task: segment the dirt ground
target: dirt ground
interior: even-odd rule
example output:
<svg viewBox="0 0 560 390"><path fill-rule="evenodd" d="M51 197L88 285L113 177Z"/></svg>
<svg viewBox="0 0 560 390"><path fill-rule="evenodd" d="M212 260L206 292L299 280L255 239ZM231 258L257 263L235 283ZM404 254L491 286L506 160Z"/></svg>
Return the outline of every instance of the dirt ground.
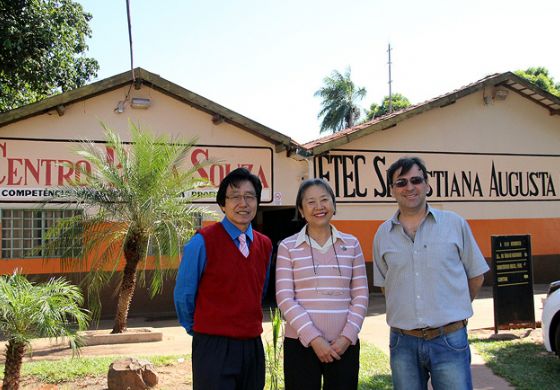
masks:
<svg viewBox="0 0 560 390"><path fill-rule="evenodd" d="M153 389L162 390L187 390L192 389L191 380L191 365L190 360L182 360L174 364L165 366L156 367L159 378L159 385ZM64 383L53 385L40 383L32 378L24 378L21 383L21 389L28 390L72 390L76 389L95 390L107 390L107 380L105 375L99 377L91 377L78 380L71 383ZM469 332L471 336L492 339L529 341L535 343L542 344L542 334L540 329L521 329L502 331L495 335L493 329L478 329Z"/></svg>
<svg viewBox="0 0 560 390"><path fill-rule="evenodd" d="M497 335L494 333L494 329L483 329L469 330L469 336L474 337L498 340L520 340L532 342L538 344L543 344L542 333L541 329L538 328L534 329L529 329L526 328L522 329L518 329L500 330Z"/></svg>
<svg viewBox="0 0 560 390"><path fill-rule="evenodd" d="M158 387L151 388L155 390L187 390L192 389L191 380L191 365L190 361L185 361L170 365L156 367L159 380ZM90 390L107 390L107 379L105 375L99 377L91 377L85 378L68 383L62 383L55 385L41 383L33 378L24 378L20 384L20 389L25 390L73 390L77 389Z"/></svg>

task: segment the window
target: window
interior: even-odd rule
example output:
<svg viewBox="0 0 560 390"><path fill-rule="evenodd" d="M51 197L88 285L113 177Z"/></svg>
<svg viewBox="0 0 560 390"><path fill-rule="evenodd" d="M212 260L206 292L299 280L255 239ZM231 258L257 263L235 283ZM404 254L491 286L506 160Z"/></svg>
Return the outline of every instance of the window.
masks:
<svg viewBox="0 0 560 390"><path fill-rule="evenodd" d="M59 220L81 214L82 210L33 210L11 209L0 210L1 216L1 257L5 259L18 258L31 258L42 257L43 253L39 249L44 243L47 230ZM77 234L73 240L65 243L66 249L70 249L73 256L77 256L81 253L82 245L82 236ZM63 252L62 249L58 253L54 253L53 257L59 255Z"/></svg>

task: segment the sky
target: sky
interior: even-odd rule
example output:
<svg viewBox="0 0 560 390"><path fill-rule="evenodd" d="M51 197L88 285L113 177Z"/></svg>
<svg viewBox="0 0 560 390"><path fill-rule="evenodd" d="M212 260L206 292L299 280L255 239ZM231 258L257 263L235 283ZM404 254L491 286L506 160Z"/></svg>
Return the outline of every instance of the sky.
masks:
<svg viewBox="0 0 560 390"><path fill-rule="evenodd" d="M392 46L391 61L392 91L404 94L412 103L419 103L456 89L492 74L538 66L546 67L556 82L560 81L560 48L557 41L560 0L534 0L530 2L514 0L244 0L130 0L134 64L294 139L300 143L319 138L321 100L313 95L323 84L323 79L336 70L342 73L349 67L355 85L366 88L367 94L359 105L365 110L373 103L379 104L389 91L388 44ZM129 40L125 0L78 0L92 16L88 55L100 62L97 81L130 70Z"/></svg>

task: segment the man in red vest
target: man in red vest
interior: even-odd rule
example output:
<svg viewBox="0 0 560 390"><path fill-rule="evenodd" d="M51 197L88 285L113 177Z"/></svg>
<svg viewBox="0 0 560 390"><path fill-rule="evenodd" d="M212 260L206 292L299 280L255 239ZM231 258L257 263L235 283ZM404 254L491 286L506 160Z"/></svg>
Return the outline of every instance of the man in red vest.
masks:
<svg viewBox="0 0 560 390"><path fill-rule="evenodd" d="M177 277L174 295L176 309L180 323L193 338L192 347L193 388L197 390L248 389L263 389L265 382L265 362L263 345L260 336L262 332L262 309L261 305L267 278L272 248L269 238L252 229L251 222L256 214L262 190L260 179L244 168L238 168L229 173L220 184L216 199L225 216L222 221L199 230L185 246Z"/></svg>

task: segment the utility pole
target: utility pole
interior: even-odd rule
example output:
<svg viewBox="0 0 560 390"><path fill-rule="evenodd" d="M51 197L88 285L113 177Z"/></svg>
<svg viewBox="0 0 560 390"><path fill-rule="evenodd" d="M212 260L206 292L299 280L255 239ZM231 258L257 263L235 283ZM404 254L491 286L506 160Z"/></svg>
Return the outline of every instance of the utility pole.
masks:
<svg viewBox="0 0 560 390"><path fill-rule="evenodd" d="M389 79L388 83L389 87L389 104L388 113L392 113L393 110L392 105L392 88L391 69L391 46L389 42L387 51L388 53L388 65Z"/></svg>

